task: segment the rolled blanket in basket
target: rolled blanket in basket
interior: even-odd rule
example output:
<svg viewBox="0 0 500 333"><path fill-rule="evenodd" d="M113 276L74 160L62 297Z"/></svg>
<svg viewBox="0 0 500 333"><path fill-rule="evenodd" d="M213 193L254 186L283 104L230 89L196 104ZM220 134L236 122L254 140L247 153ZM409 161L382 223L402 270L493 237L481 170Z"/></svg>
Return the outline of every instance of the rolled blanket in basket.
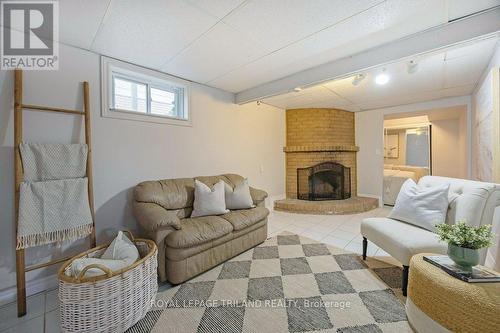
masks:
<svg viewBox="0 0 500 333"><path fill-rule="evenodd" d="M19 220L17 238L17 249L21 249L60 241L73 240L85 237L91 233L93 226L93 222L88 200L87 178L80 178L76 179L53 180L38 182L21 182L20 192Z"/></svg>
<svg viewBox="0 0 500 333"><path fill-rule="evenodd" d="M86 165L88 150L87 144L31 143L23 143L19 146L22 160L24 176L24 181L38 181L77 178L81 178L86 176Z"/></svg>

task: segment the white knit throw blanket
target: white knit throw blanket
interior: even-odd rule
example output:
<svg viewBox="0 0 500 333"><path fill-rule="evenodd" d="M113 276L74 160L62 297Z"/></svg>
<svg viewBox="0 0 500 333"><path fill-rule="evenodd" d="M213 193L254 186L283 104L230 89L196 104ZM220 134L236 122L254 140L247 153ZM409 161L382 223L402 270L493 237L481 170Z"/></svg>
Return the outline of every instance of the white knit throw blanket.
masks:
<svg viewBox="0 0 500 333"><path fill-rule="evenodd" d="M88 150L87 144L71 144L49 143L21 143L20 147L24 176L24 181L34 181L55 180L79 178L85 177L86 173L86 165Z"/></svg>
<svg viewBox="0 0 500 333"><path fill-rule="evenodd" d="M20 188L20 196L17 241L16 249L21 249L51 243L82 238L92 233L93 223L88 198L88 179L84 178L87 153L87 145L35 144L21 144L21 150L25 179ZM63 177L68 179L53 179L56 177Z"/></svg>

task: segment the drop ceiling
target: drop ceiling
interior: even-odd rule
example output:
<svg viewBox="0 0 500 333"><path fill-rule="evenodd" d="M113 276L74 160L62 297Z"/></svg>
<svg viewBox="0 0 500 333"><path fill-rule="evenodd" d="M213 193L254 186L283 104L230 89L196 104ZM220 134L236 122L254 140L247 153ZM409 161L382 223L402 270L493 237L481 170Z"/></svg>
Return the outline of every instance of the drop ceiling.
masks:
<svg viewBox="0 0 500 333"><path fill-rule="evenodd" d="M378 0L187 0L65 0L60 2L60 40L64 43L155 69L187 79L232 92L237 92L337 59L353 54L500 4L500 0ZM318 94L329 95L322 88L318 88ZM339 96L339 102L348 103Z"/></svg>
<svg viewBox="0 0 500 333"><path fill-rule="evenodd" d="M488 65L490 59L498 44L498 38L495 37L463 45L455 46L446 50L418 56L411 59L417 63L417 71L413 73L408 72L408 58L391 64L374 68L364 72L365 78L357 85L353 84L354 76L328 82L296 92L292 92L264 99L261 101L267 104L286 109L309 107L321 107L338 108L353 111L360 111L407 104L457 96L470 95ZM374 78L383 71L389 76L390 80L386 85L376 85Z"/></svg>

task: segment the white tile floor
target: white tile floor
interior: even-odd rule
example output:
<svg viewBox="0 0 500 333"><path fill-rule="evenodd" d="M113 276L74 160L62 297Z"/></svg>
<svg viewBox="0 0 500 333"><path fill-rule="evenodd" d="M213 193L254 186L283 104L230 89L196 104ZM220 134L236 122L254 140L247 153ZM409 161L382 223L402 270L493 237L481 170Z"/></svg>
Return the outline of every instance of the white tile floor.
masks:
<svg viewBox="0 0 500 333"><path fill-rule="evenodd" d="M269 217L268 230L270 238L284 231L296 233L330 245L342 248L360 254L362 250L362 237L360 233L360 225L363 218L386 216L391 208L383 207L365 213L350 215L313 215L295 214L272 211ZM15 302L0 307L0 333L54 333L59 332L59 314L57 294L57 290L52 290L28 297L28 314L21 318L17 318L17 310ZM368 247L368 255L398 265L398 262L381 249L370 243Z"/></svg>

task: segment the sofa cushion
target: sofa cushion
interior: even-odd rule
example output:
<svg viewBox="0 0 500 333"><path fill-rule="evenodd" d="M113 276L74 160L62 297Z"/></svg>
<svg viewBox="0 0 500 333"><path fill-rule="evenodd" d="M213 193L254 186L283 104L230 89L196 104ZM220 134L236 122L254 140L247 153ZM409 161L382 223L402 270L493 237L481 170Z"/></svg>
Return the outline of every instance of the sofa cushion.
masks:
<svg viewBox="0 0 500 333"><path fill-rule="evenodd" d="M155 181L146 181L137 185L134 190L134 195L135 201L139 202L154 203L159 205L166 209L171 210L184 209L182 208L192 207L194 198L194 180L191 178L180 178L178 179L171 179Z"/></svg>
<svg viewBox="0 0 500 333"><path fill-rule="evenodd" d="M210 176L201 176L194 178L197 180L202 182L210 187L217 183L221 180L232 187L236 186L236 185L242 183L245 178L239 175L235 174L222 174L224 175Z"/></svg>
<svg viewBox="0 0 500 333"><path fill-rule="evenodd" d="M235 231L241 230L255 224L260 221L266 218L269 214L269 209L262 207L254 207L256 208L241 210L236 210L220 216L224 219L231 223Z"/></svg>
<svg viewBox="0 0 500 333"><path fill-rule="evenodd" d="M414 254L426 252L427 253L446 254L447 250L447 244L439 240L438 235L425 229L417 227L413 225L387 218L367 218L362 221L361 228L361 234L369 240L374 243L399 261L404 265L408 266L411 258Z"/></svg>
<svg viewBox="0 0 500 333"><path fill-rule="evenodd" d="M232 224L220 217L216 216L202 216L204 217L189 218L181 220L182 229L174 231L167 235L166 240L167 247L178 248L185 248L202 244L221 237L230 233L233 229Z"/></svg>

